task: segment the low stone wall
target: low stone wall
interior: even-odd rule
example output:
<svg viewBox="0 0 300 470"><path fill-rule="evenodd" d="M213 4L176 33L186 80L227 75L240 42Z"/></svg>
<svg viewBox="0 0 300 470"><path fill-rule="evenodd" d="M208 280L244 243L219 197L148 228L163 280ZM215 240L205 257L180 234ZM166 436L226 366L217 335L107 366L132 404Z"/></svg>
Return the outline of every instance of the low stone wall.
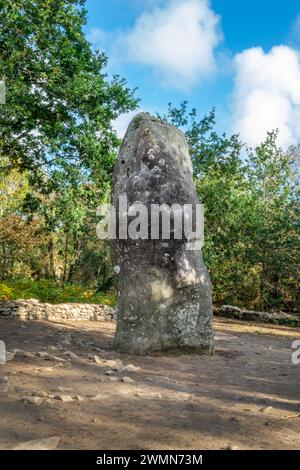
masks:
<svg viewBox="0 0 300 470"><path fill-rule="evenodd" d="M34 299L27 300L5 301L0 301L0 317L16 317L25 320L50 320L54 321L65 320L81 320L104 321L109 321L115 318L114 309L106 305L70 303L66 304L56 304L42 303Z"/></svg>
<svg viewBox="0 0 300 470"><path fill-rule="evenodd" d="M25 320L46 320L50 321L71 320L110 321L115 319L115 312L113 308L105 305L95 304L70 303L62 304L55 304L43 303L33 299L27 300L5 301L0 301L0 317L16 317ZM216 316L232 318L240 320L250 321L300 327L300 316L288 314L284 312L275 313L267 312L263 312L241 309L237 307L228 305L224 305L220 307L214 307L214 315Z"/></svg>
<svg viewBox="0 0 300 470"><path fill-rule="evenodd" d="M224 305L220 307L214 307L214 315L217 316L233 318L235 319L249 321L254 321L262 323L268 323L280 325L295 326L300 327L300 316L295 314L295 315L288 314L284 312L264 312L241 309L237 307L228 305Z"/></svg>

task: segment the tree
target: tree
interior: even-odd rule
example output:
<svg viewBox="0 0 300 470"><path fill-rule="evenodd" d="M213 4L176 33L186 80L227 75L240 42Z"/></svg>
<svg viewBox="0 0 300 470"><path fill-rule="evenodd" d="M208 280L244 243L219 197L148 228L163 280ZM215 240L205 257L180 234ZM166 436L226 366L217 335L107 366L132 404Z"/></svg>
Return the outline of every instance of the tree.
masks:
<svg viewBox="0 0 300 470"><path fill-rule="evenodd" d="M215 114L213 110L202 119L198 119L196 109L189 111L186 101L177 108L169 105L168 114L162 118L184 130L188 142L193 163L195 184L199 196L205 207L205 241L203 253L212 277L214 299L215 303L230 303L264 309L296 308L299 297L300 232L299 213L299 173L295 178L295 168L299 153L295 148L285 152L276 145L277 132L270 132L265 141L255 149L247 149L240 141L237 135L228 137L224 134L220 136L215 130Z"/></svg>
<svg viewBox="0 0 300 470"><path fill-rule="evenodd" d="M42 225L41 221L37 219L31 221L27 221L23 218L14 214L9 214L0 219L0 279L23 277L28 277L35 276L36 272L40 270L40 259L44 259L47 255L45 248L45 238L43 234ZM39 272L39 275L45 275L45 272Z"/></svg>
<svg viewBox="0 0 300 470"><path fill-rule="evenodd" d="M250 217L251 236L249 240L248 256L258 268L259 278L259 287L260 309L266 309L281 306L292 307L299 288L300 240L299 199L299 193L294 183L295 169L293 160L291 156L291 151L284 152L277 144L277 132L269 132L265 141L254 150L250 149L248 153L248 164L247 173L253 202Z"/></svg>
<svg viewBox="0 0 300 470"><path fill-rule="evenodd" d="M83 0L17 0L13 2L0 1L0 27L2 32L0 42L0 79L6 83L6 104L1 106L0 126L1 130L0 155L9 156L9 167L16 167L30 171L40 185L44 170L53 177L47 181L51 186L51 192L59 183L59 177L61 173L74 184L81 175L88 172L98 183L105 183L110 177L115 150L118 144L118 140L111 127L112 120L121 113L135 108L137 101L122 79L116 76L109 82L104 72L107 60L103 53L93 52L81 29L86 22L86 13Z"/></svg>
<svg viewBox="0 0 300 470"><path fill-rule="evenodd" d="M85 0L19 0L8 2L0 1L0 79L6 84L6 103L1 105L0 126L0 172L12 180L14 172L26 172L29 187L25 196L22 213L23 220L29 222L40 219L49 255L45 258L49 264L47 271L52 278L59 276L64 280L72 278L72 271L77 260L85 231L85 225L90 213L94 211L109 190L114 160L120 142L112 127L112 122L121 113L136 108L137 102L133 91L128 88L125 81L115 75L110 81L105 73L107 58L103 53L94 52L85 37L82 29L86 22Z"/></svg>
<svg viewBox="0 0 300 470"><path fill-rule="evenodd" d="M4 172L0 173L0 217L4 216L7 213L12 213L21 210L24 199L28 190L28 180L25 173L20 173L17 169L13 169L9 172ZM5 163L8 164L8 159L5 159Z"/></svg>

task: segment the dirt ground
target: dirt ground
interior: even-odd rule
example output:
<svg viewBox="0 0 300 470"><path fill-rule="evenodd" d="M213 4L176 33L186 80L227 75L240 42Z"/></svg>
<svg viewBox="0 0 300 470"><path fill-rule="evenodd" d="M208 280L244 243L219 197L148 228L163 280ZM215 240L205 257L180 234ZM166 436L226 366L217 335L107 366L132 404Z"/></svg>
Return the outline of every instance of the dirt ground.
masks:
<svg viewBox="0 0 300 470"><path fill-rule="evenodd" d="M115 322L72 322L64 323L24 321L2 318L0 322L0 339L5 341L8 352L17 349L35 354L18 353L5 365L0 365L2 384L0 391L0 449L10 448L24 441L55 436L61 438L57 449L225 449L300 449L300 418L293 417L300 413L300 367L291 363L291 342L300 338L300 329L253 324L219 318L215 320L216 352L214 357L191 355L159 355L139 357L117 353L111 348ZM135 371L122 371L122 365L116 359L121 360L124 366L131 364L141 368ZM294 418L277 421L267 426L268 422L289 416ZM35 356L39 351L43 357Z"/></svg>

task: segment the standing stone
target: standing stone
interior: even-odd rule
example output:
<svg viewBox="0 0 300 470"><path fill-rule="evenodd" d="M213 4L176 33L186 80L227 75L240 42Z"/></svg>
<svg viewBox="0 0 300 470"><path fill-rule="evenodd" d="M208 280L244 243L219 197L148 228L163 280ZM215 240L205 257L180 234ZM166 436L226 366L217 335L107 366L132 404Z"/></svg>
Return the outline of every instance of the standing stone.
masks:
<svg viewBox="0 0 300 470"><path fill-rule="evenodd" d="M184 134L179 130L146 113L141 113L134 118L128 128L114 170L112 203L116 209L117 219L117 238L111 241L112 258L115 265L114 269L118 276L117 326L114 341L115 347L121 351L136 354L146 354L153 351L178 350L212 354L214 349L212 318L211 284L207 270L203 263L201 251L187 250L188 239L166 239L161 231L157 240L150 239L150 217L148 223L148 239L143 233L143 239L120 239L118 218L123 210L119 204L119 196L127 196L128 206L137 203L142 203L150 210L151 203L157 205L166 204L200 204L193 184L192 165ZM128 224L137 217L128 215Z"/></svg>

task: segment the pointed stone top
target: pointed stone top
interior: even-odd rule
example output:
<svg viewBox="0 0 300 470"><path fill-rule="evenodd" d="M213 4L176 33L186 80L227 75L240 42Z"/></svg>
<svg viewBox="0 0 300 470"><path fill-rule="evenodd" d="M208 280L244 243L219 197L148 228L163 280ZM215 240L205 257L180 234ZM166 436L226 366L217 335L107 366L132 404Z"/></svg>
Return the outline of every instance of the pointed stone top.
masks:
<svg viewBox="0 0 300 470"><path fill-rule="evenodd" d="M180 134L183 138L185 141L185 134L181 130L169 123L163 120L157 116L154 116L147 112L141 112L134 116L129 125L126 134L134 129L135 130L140 129L138 128L147 126L148 128L152 128L156 126L157 125L167 128L172 129L172 131L178 133L176 134Z"/></svg>

